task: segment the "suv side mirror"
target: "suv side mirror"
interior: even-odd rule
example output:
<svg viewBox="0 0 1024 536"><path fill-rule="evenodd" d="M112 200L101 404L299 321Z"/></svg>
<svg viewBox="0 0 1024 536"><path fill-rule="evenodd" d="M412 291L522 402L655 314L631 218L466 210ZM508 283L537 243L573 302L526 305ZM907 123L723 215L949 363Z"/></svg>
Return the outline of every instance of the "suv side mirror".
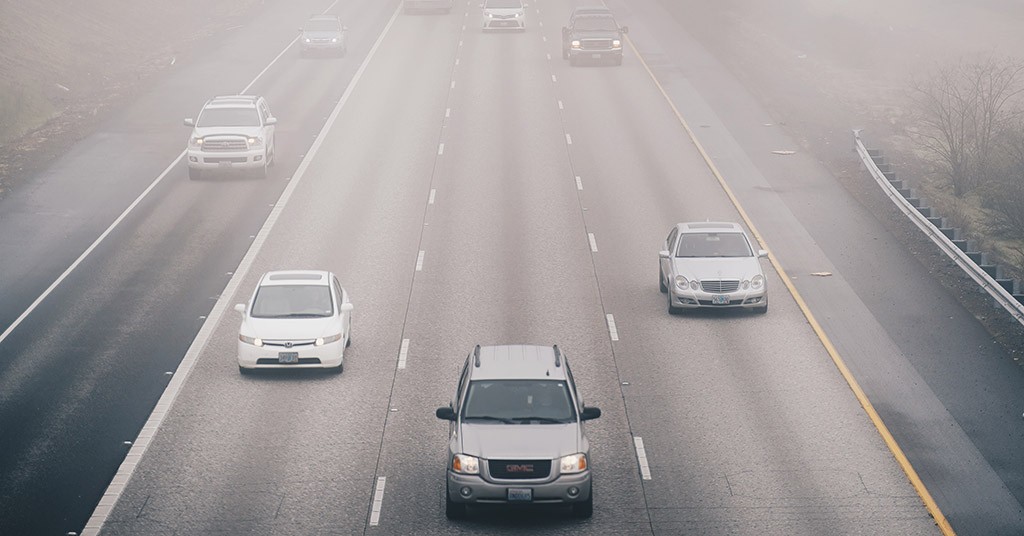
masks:
<svg viewBox="0 0 1024 536"><path fill-rule="evenodd" d="M435 413L437 418L442 420L455 421L456 419L454 410L450 407L447 406L438 408Z"/></svg>
<svg viewBox="0 0 1024 536"><path fill-rule="evenodd" d="M268 117L266 120L265 124L268 126L274 125L278 122L277 121L276 117Z"/></svg>
<svg viewBox="0 0 1024 536"><path fill-rule="evenodd" d="M596 407L584 407L583 411L582 411L580 416L583 421L595 419L599 418L601 415L601 410Z"/></svg>
<svg viewBox="0 0 1024 536"><path fill-rule="evenodd" d="M670 258L670 252L667 250L663 250L659 252L659 258L666 259Z"/></svg>
<svg viewBox="0 0 1024 536"><path fill-rule="evenodd" d="M621 33L626 34L628 33L628 26L622 26L620 29Z"/></svg>
<svg viewBox="0 0 1024 536"><path fill-rule="evenodd" d="M183 120L184 126L192 127L196 126L193 118L187 118Z"/></svg>

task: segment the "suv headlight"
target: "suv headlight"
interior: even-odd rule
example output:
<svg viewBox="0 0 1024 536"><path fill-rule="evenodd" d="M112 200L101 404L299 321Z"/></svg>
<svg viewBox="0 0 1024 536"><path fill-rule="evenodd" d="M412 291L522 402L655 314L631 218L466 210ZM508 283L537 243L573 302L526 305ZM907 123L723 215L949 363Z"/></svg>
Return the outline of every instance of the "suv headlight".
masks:
<svg viewBox="0 0 1024 536"><path fill-rule="evenodd" d="M751 288L756 290L762 288L764 285L764 279L763 275L758 275L754 276L751 280L750 284Z"/></svg>
<svg viewBox="0 0 1024 536"><path fill-rule="evenodd" d="M253 345L259 347L263 347L263 341L258 337L251 337L240 334L238 339L242 342Z"/></svg>
<svg viewBox="0 0 1024 536"><path fill-rule="evenodd" d="M201 148L201 147L203 143L203 138L194 136L190 138L189 142L189 146L192 148Z"/></svg>
<svg viewBox="0 0 1024 536"><path fill-rule="evenodd" d="M307 37L305 39L304 37L304 42L307 43L311 43L311 38Z"/></svg>
<svg viewBox="0 0 1024 536"><path fill-rule="evenodd" d="M614 39L612 42L612 46L615 48L621 48L621 40L618 39Z"/></svg>
<svg viewBox="0 0 1024 536"><path fill-rule="evenodd" d="M247 138L248 145L251 147L258 147L263 145L263 139L259 137L251 137Z"/></svg>
<svg viewBox="0 0 1024 536"><path fill-rule="evenodd" d="M562 457L560 461L560 470L561 474L570 474L579 473L587 469L588 466L587 457L583 452Z"/></svg>
<svg viewBox="0 0 1024 536"><path fill-rule="evenodd" d="M452 458L451 468L454 472L462 474L479 474L479 458L463 454L455 454Z"/></svg>
<svg viewBox="0 0 1024 536"><path fill-rule="evenodd" d="M342 335L341 333L326 337L317 338L314 343L315 346L321 346L335 342L341 339Z"/></svg>
<svg viewBox="0 0 1024 536"><path fill-rule="evenodd" d="M581 42L578 40L572 40L571 43L571 47L575 49L577 49L581 48Z"/></svg>

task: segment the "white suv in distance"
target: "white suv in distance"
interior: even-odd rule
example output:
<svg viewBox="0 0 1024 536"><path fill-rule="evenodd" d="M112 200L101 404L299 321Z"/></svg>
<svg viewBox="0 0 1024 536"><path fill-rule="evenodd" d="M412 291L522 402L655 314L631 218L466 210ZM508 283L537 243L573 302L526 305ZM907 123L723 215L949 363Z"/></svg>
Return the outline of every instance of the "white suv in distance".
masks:
<svg viewBox="0 0 1024 536"><path fill-rule="evenodd" d="M527 5L520 0L484 0L480 7L482 8L482 28L484 32L491 30L505 30L526 31L526 14L525 9Z"/></svg>
<svg viewBox="0 0 1024 536"><path fill-rule="evenodd" d="M188 144L186 158L190 179L196 180L202 177L203 172L234 170L253 171L263 178L267 175L267 168L273 164L275 156L275 129L276 121L263 97L247 95L219 96L206 102L197 119L188 118L183 121L185 125L193 128Z"/></svg>
<svg viewBox="0 0 1024 536"><path fill-rule="evenodd" d="M735 223L713 222L678 223L671 229L659 254L660 260L659 279L660 291L668 294L668 310L670 314L691 308L735 308L750 309L758 313L766 313L768 309L767 281L758 260L767 256L767 251L754 249L750 240L740 225Z"/></svg>
<svg viewBox="0 0 1024 536"><path fill-rule="evenodd" d="M351 312L353 308L347 293L333 273L325 271L269 271L261 277L248 305L239 303L234 308L243 315L238 342L238 364L240 373L244 374L256 368L327 368L339 373L343 371L344 349L351 345Z"/></svg>

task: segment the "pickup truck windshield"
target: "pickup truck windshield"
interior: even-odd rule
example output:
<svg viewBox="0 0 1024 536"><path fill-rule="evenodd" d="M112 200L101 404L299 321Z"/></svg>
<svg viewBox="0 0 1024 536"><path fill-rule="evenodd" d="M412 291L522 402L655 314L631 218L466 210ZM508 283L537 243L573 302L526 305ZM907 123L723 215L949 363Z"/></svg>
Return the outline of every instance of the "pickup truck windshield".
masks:
<svg viewBox="0 0 1024 536"><path fill-rule="evenodd" d="M605 30L614 32L618 32L618 26L615 20L611 17L580 17L575 20L574 29L584 31Z"/></svg>

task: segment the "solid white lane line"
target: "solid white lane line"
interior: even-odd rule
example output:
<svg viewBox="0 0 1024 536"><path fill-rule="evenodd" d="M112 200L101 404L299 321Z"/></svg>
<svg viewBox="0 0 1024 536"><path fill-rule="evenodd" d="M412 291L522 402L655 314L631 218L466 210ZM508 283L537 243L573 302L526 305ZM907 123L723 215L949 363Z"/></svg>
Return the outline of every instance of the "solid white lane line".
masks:
<svg viewBox="0 0 1024 536"><path fill-rule="evenodd" d="M592 253L593 252L597 252L598 250L596 240L594 233L588 233L588 237Z"/></svg>
<svg viewBox="0 0 1024 536"><path fill-rule="evenodd" d="M606 314L606 319L608 326L610 337L612 341L618 341L619 339L617 330L614 318L612 314Z"/></svg>
<svg viewBox="0 0 1024 536"><path fill-rule="evenodd" d="M635 435L634 440L634 444L640 472L643 480L651 480L652 478L643 441L641 437Z"/></svg>
<svg viewBox="0 0 1024 536"><path fill-rule="evenodd" d="M398 369L406 369L406 364L409 345L409 339L403 339L401 344L398 362Z"/></svg>
<svg viewBox="0 0 1024 536"><path fill-rule="evenodd" d="M566 141L568 145L572 145L572 139L570 134L566 133L565 136Z"/></svg>
<svg viewBox="0 0 1024 536"><path fill-rule="evenodd" d="M437 154L439 155L443 155L444 151L444 143L440 143L439 145Z"/></svg>
<svg viewBox="0 0 1024 536"><path fill-rule="evenodd" d="M580 176L576 176L575 179L577 187L577 189L581 191L583 190L583 186L582 181Z"/></svg>
<svg viewBox="0 0 1024 536"><path fill-rule="evenodd" d="M379 524L386 481L386 477L378 477L371 510L370 522L370 526L376 526Z"/></svg>
<svg viewBox="0 0 1024 536"><path fill-rule="evenodd" d="M430 191L428 200L428 204L433 205L435 201L436 189L433 187Z"/></svg>
<svg viewBox="0 0 1024 536"><path fill-rule="evenodd" d="M422 271L423 263L425 252L424 250L420 250L418 254L417 260L416 262L415 271Z"/></svg>
<svg viewBox="0 0 1024 536"><path fill-rule="evenodd" d="M116 504L145 452L176 399L202 351L206 348L221 318L228 309L230 301L248 272L284 208L322 145L327 133L332 127L337 118L401 10L400 5L396 10L358 69L308 152L299 165L290 181L236 269L186 353L121 465L103 494L82 532L82 536L96 536Z"/></svg>

